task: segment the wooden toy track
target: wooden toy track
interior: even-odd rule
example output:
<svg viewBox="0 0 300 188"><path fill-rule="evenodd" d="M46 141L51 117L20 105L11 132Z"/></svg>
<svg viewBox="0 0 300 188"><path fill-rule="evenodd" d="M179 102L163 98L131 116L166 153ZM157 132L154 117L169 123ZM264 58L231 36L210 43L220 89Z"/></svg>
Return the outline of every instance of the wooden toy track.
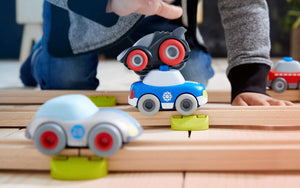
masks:
<svg viewBox="0 0 300 188"><path fill-rule="evenodd" d="M196 113L210 116L210 129L205 131L193 131L189 137L187 132L170 130L170 119L172 115L178 115L177 111L162 111L151 117L144 116L135 108L127 106L127 92L74 91L0 91L0 170L49 170L50 157L42 154L36 149L32 141L24 137L25 128L41 104L49 99L63 94L80 93L89 96L116 96L117 102L116 108L124 110L137 119L145 129L141 137L125 146L116 154L108 159L108 170L113 171L170 171L174 172L193 171L249 171L300 170L300 105L296 103L300 101L300 90L290 90L280 95L276 94L277 98L295 101L296 105L291 107L234 107L229 104L229 92L209 92L210 103L198 109ZM94 154L88 149L68 148L63 151L62 155L77 156L90 156ZM271 97L276 93L270 92Z"/></svg>

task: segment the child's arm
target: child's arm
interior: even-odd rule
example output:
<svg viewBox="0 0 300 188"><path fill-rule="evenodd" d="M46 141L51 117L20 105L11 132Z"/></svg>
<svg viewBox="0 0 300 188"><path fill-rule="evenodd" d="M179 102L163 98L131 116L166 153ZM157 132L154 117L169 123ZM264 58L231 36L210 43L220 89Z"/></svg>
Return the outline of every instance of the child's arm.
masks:
<svg viewBox="0 0 300 188"><path fill-rule="evenodd" d="M182 9L183 8L166 3L173 0L165 0L166 2L162 0L88 0L84 1L80 0L46 0L57 6L66 10L70 10L89 19L106 26L109 27L113 25L117 22L119 16L126 16L132 13L136 13L144 15L158 15L164 17L168 19L174 19L179 18L182 14ZM114 13L116 14L109 14Z"/></svg>
<svg viewBox="0 0 300 188"><path fill-rule="evenodd" d="M156 15L169 19L174 19L179 18L182 14L182 9L179 7L166 3L162 0L108 0L108 2L106 10L108 12L113 12L120 16L125 16L130 14L131 13L138 13L144 15ZM173 0L164 0L167 2L171 2Z"/></svg>
<svg viewBox="0 0 300 188"><path fill-rule="evenodd" d="M270 47L269 26L269 21L268 8L266 0L218 0L218 4L225 32L226 41L228 56L229 66L227 70L227 75L231 83L232 91L232 105L288 105L292 103L285 101L280 101L267 96L266 93L266 79L272 63L269 58Z"/></svg>

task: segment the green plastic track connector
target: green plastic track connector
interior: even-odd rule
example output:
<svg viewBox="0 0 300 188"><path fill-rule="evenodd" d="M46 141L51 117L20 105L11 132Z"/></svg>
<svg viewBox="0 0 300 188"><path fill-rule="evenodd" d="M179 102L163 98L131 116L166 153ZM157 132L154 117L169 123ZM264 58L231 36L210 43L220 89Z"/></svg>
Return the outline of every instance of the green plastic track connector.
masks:
<svg viewBox="0 0 300 188"><path fill-rule="evenodd" d="M116 97L114 96L91 96L89 97L92 102L98 107L109 107L116 106Z"/></svg>
<svg viewBox="0 0 300 188"><path fill-rule="evenodd" d="M192 131L207 130L209 127L209 117L206 115L198 115L184 116L178 115L176 116L172 116L171 119L171 128L172 130L183 131Z"/></svg>
<svg viewBox="0 0 300 188"><path fill-rule="evenodd" d="M50 173L52 177L52 178L62 180L87 180L100 178L106 176L108 172L107 167L107 162L106 158L102 158L97 156L90 157L68 156L57 156L51 158L51 168Z"/></svg>

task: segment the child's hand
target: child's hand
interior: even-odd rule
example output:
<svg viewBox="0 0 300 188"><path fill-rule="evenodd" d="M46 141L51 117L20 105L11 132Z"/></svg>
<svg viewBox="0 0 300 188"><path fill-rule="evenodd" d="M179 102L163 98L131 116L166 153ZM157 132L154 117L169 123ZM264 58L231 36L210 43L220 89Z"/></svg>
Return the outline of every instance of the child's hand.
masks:
<svg viewBox="0 0 300 188"><path fill-rule="evenodd" d="M179 18L182 14L182 8L166 3L162 0L108 0L108 2L106 10L108 12L113 12L118 15L120 16L124 16L128 15L132 13L137 13L145 15L158 15L168 19L174 19ZM164 0L167 2L171 2L174 0Z"/></svg>
<svg viewBox="0 0 300 188"><path fill-rule="evenodd" d="M275 99L266 95L258 93L250 92L243 92L245 93L240 93L240 94L236 96L232 103L233 106L293 106L294 104L289 101Z"/></svg>

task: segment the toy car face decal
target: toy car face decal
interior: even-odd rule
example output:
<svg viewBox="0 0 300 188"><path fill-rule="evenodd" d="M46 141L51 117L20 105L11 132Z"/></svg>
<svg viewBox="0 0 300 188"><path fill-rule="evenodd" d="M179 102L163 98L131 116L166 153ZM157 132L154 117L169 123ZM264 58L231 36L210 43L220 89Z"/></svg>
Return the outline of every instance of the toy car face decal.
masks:
<svg viewBox="0 0 300 188"><path fill-rule="evenodd" d="M168 92L164 92L162 98L163 96L163 100L167 102L171 100L172 98L172 94L171 93L167 91Z"/></svg>
<svg viewBox="0 0 300 188"><path fill-rule="evenodd" d="M83 126L81 125L74 125L71 129L71 131L70 131L73 138L78 139L79 139L83 138L85 134L85 130Z"/></svg>

